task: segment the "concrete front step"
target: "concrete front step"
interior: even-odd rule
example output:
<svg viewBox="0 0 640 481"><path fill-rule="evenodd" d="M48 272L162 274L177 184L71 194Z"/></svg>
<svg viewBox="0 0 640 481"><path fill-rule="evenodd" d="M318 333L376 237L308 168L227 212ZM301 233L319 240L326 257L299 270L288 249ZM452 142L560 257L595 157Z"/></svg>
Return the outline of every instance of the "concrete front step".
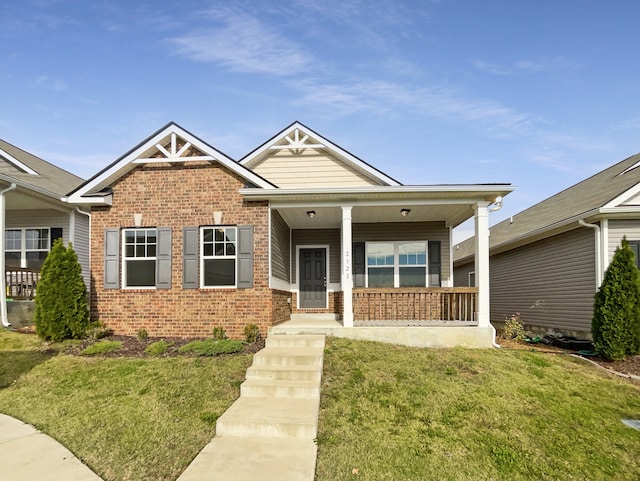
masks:
<svg viewBox="0 0 640 481"><path fill-rule="evenodd" d="M264 481L312 481L314 477L317 451L317 447L313 440L288 439L284 438L242 438L226 436L217 436L202 450L177 481L253 481L257 479Z"/></svg>
<svg viewBox="0 0 640 481"><path fill-rule="evenodd" d="M318 380L309 381L299 380L287 380L259 379L254 378L245 380L241 387L241 396L260 397L267 397L291 399L319 399L320 393L320 388Z"/></svg>
<svg viewBox="0 0 640 481"><path fill-rule="evenodd" d="M315 347L289 347L281 346L279 347L267 347L254 355L253 362L253 366L304 366L321 366L324 352L323 348Z"/></svg>
<svg viewBox="0 0 640 481"><path fill-rule="evenodd" d="M325 342L325 336L321 335L269 335L266 340L266 347L319 347L324 348Z"/></svg>
<svg viewBox="0 0 640 481"><path fill-rule="evenodd" d="M320 381L322 372L317 366L254 366L248 368L246 376L247 379L280 380Z"/></svg>
<svg viewBox="0 0 640 481"><path fill-rule="evenodd" d="M216 429L217 435L222 436L258 437L277 438L283 437L305 439L315 439L317 431L319 403L317 399L290 399L242 396L217 420Z"/></svg>

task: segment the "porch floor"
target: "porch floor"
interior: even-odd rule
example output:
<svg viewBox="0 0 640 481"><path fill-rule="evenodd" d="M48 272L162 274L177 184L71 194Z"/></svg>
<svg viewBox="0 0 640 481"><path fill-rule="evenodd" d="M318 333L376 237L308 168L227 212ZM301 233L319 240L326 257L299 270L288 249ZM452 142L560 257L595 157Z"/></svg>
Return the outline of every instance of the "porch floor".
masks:
<svg viewBox="0 0 640 481"><path fill-rule="evenodd" d="M395 323L387 322L369 325L357 321L354 327L344 327L340 321L309 315L295 318L270 328L268 334L321 334L336 337L375 341L417 347L469 347L488 348L492 347L495 339L495 330L492 326L486 327L471 326L467 323L462 324L452 321L436 325L416 322Z"/></svg>

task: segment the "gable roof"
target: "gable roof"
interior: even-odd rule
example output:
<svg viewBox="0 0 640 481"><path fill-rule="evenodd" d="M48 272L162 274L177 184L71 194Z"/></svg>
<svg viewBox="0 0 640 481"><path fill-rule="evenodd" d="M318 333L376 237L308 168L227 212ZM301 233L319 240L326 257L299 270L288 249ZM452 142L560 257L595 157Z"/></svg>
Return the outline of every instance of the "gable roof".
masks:
<svg viewBox="0 0 640 481"><path fill-rule="evenodd" d="M490 229L490 247L492 251L506 250L508 246L523 244L549 236L560 231L579 227L578 220L592 218L597 215L610 214L626 202L628 212L632 210L640 214L640 200L635 198L640 191L640 154L636 154L560 192L497 224ZM472 256L474 247L474 239L470 238L459 244L454 251L456 261Z"/></svg>
<svg viewBox="0 0 640 481"><path fill-rule="evenodd" d="M83 179L60 168L28 152L0 139L0 179L10 183L14 183L28 189L40 191L53 194L49 196L61 198L69 191L82 183Z"/></svg>
<svg viewBox="0 0 640 481"><path fill-rule="evenodd" d="M68 194L68 201L72 203L110 204L110 185L140 164L200 161L216 162L227 168L257 187L268 189L276 188L273 184L251 171L173 122L170 122L133 148L76 189Z"/></svg>
<svg viewBox="0 0 640 481"><path fill-rule="evenodd" d="M254 170L263 162L271 157L276 151L289 149L296 152L313 149L327 153L349 169L355 171L370 180L372 184L378 185L397 186L402 185L401 183L330 141L300 122L296 121L287 127L245 156L239 162L248 168Z"/></svg>

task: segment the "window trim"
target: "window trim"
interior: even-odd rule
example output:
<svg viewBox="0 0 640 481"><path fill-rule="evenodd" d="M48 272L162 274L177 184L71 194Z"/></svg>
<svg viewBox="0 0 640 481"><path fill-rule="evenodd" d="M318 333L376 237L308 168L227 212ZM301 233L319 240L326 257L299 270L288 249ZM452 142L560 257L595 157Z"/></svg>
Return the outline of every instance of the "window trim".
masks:
<svg viewBox="0 0 640 481"><path fill-rule="evenodd" d="M629 240L627 241L630 247L630 249L632 245L636 246L637 251L640 253L640 240ZM635 256L635 251L634 253L634 259L636 267L640 269L640 254L639 256Z"/></svg>
<svg viewBox="0 0 640 481"><path fill-rule="evenodd" d="M207 225L199 227L199 237L198 242L199 246L198 250L199 258L199 285L201 289L238 289L238 225ZM233 229L235 232L235 241L234 239L235 253L233 256L226 255L220 256L215 256L215 250L213 256L204 256L204 231L210 229L214 230L224 228L226 233L226 229ZM205 285L205 260L221 260L224 259L234 259L234 285ZM214 247L215 245L215 236L214 238Z"/></svg>
<svg viewBox="0 0 640 481"><path fill-rule="evenodd" d="M158 228L156 227L144 226L146 227L126 227L121 229L121 248L122 262L121 260L122 277L121 281L123 290L153 290L157 289L157 273L156 273L158 258ZM126 251L127 244L126 241L126 235L127 231L142 231L142 230L146 231L153 230L156 232L156 256L152 257L126 257ZM154 260L154 277L156 277L153 286L127 286L127 260L140 260L138 261L146 260Z"/></svg>
<svg viewBox="0 0 640 481"><path fill-rule="evenodd" d="M5 227L5 245L3 245L6 263L6 253L20 253L20 268L23 269L27 268L27 261L28 263L27 254L29 252L50 252L52 246L51 237L51 227L38 227L31 226L27 227ZM46 238L48 246L46 249L27 249L26 244L26 230L46 230L47 232ZM6 233L9 231L20 231L20 241L21 249L7 249L6 246L7 238Z"/></svg>
<svg viewBox="0 0 640 481"><path fill-rule="evenodd" d="M369 268L393 268L393 286L388 288L400 289L405 287L400 287L400 269L404 267L421 267L425 268L424 285L420 287L429 287L429 241L425 240L404 240L400 241L379 241L365 242L365 288L369 288ZM403 244L416 244L418 243L423 244L425 249L425 264L414 264L400 265L400 251L399 246ZM369 246L374 245L389 245L390 243L393 247L393 264L383 265L369 265Z"/></svg>

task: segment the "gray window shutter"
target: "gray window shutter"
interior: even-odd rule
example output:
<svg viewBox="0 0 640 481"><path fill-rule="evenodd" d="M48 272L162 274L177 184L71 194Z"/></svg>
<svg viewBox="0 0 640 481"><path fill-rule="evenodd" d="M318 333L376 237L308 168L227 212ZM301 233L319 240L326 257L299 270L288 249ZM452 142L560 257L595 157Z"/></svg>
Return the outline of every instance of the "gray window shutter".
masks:
<svg viewBox="0 0 640 481"><path fill-rule="evenodd" d="M429 258L428 261L429 287L441 287L441 245L440 241L428 241L428 254Z"/></svg>
<svg viewBox="0 0 640 481"><path fill-rule="evenodd" d="M237 267L237 288L253 288L253 226L238 226Z"/></svg>
<svg viewBox="0 0 640 481"><path fill-rule="evenodd" d="M61 228L52 227L50 230L50 246L52 247L55 240L64 238L63 237L63 229Z"/></svg>
<svg viewBox="0 0 640 481"><path fill-rule="evenodd" d="M354 242L352 245L352 259L353 263L352 267L353 277L353 287L365 287L365 276L366 272L365 259L365 242Z"/></svg>
<svg viewBox="0 0 640 481"><path fill-rule="evenodd" d="M120 249L119 245L120 235L120 229L116 228L105 228L104 243L104 289L119 289L119 261Z"/></svg>
<svg viewBox="0 0 640 481"><path fill-rule="evenodd" d="M166 227L157 228L157 240L156 263L156 288L161 289L170 289L172 284L171 278L172 272L172 259L171 255L172 247L172 232L171 228Z"/></svg>
<svg viewBox="0 0 640 481"><path fill-rule="evenodd" d="M198 272L198 227L183 227L183 276L182 287L185 289L194 289L199 287Z"/></svg>

